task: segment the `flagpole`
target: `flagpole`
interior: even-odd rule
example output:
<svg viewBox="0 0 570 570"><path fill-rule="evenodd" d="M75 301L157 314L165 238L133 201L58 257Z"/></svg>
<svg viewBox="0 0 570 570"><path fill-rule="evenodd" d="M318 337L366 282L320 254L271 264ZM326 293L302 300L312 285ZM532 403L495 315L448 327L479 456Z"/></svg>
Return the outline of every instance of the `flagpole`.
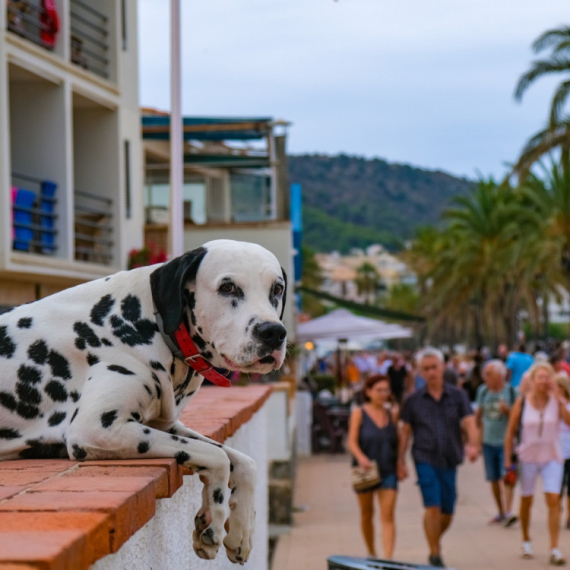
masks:
<svg viewBox="0 0 570 570"><path fill-rule="evenodd" d="M183 239L183 180L184 176L183 155L183 137L181 103L181 17L180 0L171 0L171 103L170 126L170 247L171 256L176 257L182 254L184 250Z"/></svg>

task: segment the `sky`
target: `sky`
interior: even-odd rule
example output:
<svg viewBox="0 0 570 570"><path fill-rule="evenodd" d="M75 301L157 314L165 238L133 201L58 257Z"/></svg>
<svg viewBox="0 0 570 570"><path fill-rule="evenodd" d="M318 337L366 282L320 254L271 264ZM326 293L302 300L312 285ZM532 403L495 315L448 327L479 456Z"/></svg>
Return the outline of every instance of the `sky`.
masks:
<svg viewBox="0 0 570 570"><path fill-rule="evenodd" d="M570 23L569 1L565 0L310 0L182 0L182 112L189 116L266 116L289 121L288 153L346 154L373 157L473 178L479 175L500 177L517 157L526 140L546 124L550 99L559 78L543 78L530 87L519 104L512 97L517 80L537 56L531 50L532 41L547 29ZM169 0L139 0L140 105L166 110L170 107L169 68Z"/></svg>

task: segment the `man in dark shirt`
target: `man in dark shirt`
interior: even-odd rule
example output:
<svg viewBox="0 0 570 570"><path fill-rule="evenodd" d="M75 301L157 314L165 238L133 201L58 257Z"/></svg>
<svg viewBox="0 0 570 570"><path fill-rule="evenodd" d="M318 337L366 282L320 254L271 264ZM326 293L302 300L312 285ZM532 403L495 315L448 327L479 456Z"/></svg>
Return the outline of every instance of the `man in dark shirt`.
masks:
<svg viewBox="0 0 570 570"><path fill-rule="evenodd" d="M466 452L470 461L475 461L479 453L479 437L473 412L465 391L456 388L444 382L444 357L438 349L426 348L418 356L419 372L426 381L425 387L417 391L408 398L404 405L401 416L403 423L399 445L398 469L400 479L408 476L405 458L410 436L413 435L412 455L415 465L425 509L424 528L430 551L429 564L438 567L444 567L441 555L441 537L451 524L456 498L456 478L457 466L462 463L464 456L461 427L466 430L468 437Z"/></svg>
<svg viewBox="0 0 570 570"><path fill-rule="evenodd" d="M390 388L393 395L399 405L401 405L406 387L406 379L409 373L408 369L406 367L406 363L401 355L396 355L393 362L386 371L390 381Z"/></svg>

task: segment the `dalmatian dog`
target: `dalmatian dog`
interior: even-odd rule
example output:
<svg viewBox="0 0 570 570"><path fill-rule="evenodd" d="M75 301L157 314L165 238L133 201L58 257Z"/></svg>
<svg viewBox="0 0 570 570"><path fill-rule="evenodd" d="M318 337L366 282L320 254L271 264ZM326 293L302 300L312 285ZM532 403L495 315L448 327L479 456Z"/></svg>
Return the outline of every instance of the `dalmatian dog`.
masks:
<svg viewBox="0 0 570 570"><path fill-rule="evenodd" d="M251 459L188 428L178 421L179 414L204 381L177 351L174 333L184 324L201 357L215 367L236 371L266 374L281 367L285 355L286 331L281 322L286 294L286 275L273 254L257 244L217 239L164 264L126 271L78 286L0 315L0 459L68 457L75 460L171 457L198 473L203 485L203 503L196 516L192 547L200 558L214 559L223 541L229 560L243 565L249 557L254 521L253 498L257 468Z"/></svg>

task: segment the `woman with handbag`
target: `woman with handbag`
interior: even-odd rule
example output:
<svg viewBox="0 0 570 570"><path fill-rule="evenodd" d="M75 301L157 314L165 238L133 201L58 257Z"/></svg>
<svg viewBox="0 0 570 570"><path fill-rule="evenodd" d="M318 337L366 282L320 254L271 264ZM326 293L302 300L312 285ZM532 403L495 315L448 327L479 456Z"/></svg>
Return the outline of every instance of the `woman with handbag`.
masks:
<svg viewBox="0 0 570 570"><path fill-rule="evenodd" d="M570 425L570 413L567 409L565 400L554 393L554 370L549 363L539 363L532 366L529 371L530 389L526 396L519 397L512 409L505 439L505 468L508 472L512 467L513 441L520 425L519 443L516 449L518 459L521 494L520 517L523 540L522 549L524 558L533 558L533 550L529 532L530 516L536 480L541 475L548 512L548 525L550 537L550 564L560 566L567 563L558 547L560 519L560 494L563 472L563 466L559 440L560 420Z"/></svg>
<svg viewBox="0 0 570 570"><path fill-rule="evenodd" d="M397 430L398 410L396 406L390 407L390 382L387 376L378 374L370 377L366 380L363 391L365 400L364 404L354 409L351 416L348 437L348 447L353 457L352 482L359 501L362 533L369 555L375 557L373 516L374 512L374 496L379 502L383 549L385 558L392 559L396 535L394 517L398 483L397 474L397 460L398 438Z"/></svg>

